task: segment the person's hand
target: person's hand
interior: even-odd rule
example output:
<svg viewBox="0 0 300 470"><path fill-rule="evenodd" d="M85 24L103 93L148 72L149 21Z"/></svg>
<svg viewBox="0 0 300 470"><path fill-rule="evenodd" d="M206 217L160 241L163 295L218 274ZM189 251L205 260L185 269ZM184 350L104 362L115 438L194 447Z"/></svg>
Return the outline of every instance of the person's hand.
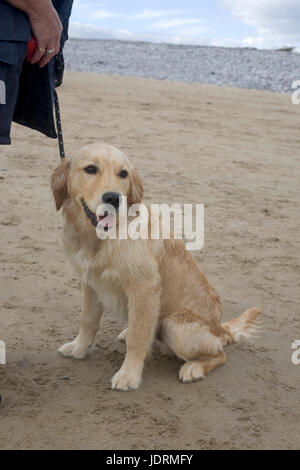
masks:
<svg viewBox="0 0 300 470"><path fill-rule="evenodd" d="M59 17L53 5L51 0L5 0L15 7L27 13L29 18L33 34L35 36L37 43L37 48L31 60L31 63L37 63L41 67L45 66L51 60L54 55L58 54L60 47L60 41L63 28Z"/></svg>
<svg viewBox="0 0 300 470"><path fill-rule="evenodd" d="M37 48L31 60L31 63L38 63L39 67L45 66L60 50L60 41L63 28L58 15L51 2L46 8L37 12L29 13L30 22L33 34L37 42Z"/></svg>

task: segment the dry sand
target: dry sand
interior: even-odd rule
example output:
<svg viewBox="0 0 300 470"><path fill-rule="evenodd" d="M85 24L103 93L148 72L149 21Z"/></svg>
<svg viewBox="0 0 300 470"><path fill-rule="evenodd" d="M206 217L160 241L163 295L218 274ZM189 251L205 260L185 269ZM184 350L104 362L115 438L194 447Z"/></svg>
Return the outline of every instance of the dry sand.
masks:
<svg viewBox="0 0 300 470"><path fill-rule="evenodd" d="M291 342L299 337L299 186L300 106L292 105L290 96L283 94L131 78L68 73L60 92L66 147L68 154L84 144L102 140L121 148L131 156L143 178L147 202L204 203L206 208L205 249L193 254L222 297L226 320L257 304L264 308L265 333L254 345L228 346L228 362L201 382L186 385L180 384L177 374L181 361L162 358L155 352L145 368L143 385L138 391L127 393L111 392L110 379L122 363L123 347L116 345L115 338L122 326L106 313L97 340L96 350L87 360L77 362L60 357L55 353L58 347L77 333L81 299L79 286L66 262L59 243L62 223L61 214L56 213L49 187L50 174L58 162L56 142L20 126L13 126L13 146L1 148L0 178L1 196L1 322L0 337L7 345L7 366L0 366L0 389L3 399L0 415L0 448L85 449L225 449L300 448L299 367L291 363Z"/></svg>

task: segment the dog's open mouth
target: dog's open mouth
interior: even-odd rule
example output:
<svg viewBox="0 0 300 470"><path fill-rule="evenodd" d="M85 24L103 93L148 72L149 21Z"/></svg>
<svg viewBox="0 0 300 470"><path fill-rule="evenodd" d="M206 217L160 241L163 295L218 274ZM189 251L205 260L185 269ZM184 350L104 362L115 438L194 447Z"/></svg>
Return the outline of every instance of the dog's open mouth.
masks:
<svg viewBox="0 0 300 470"><path fill-rule="evenodd" d="M111 228L116 224L116 218L114 214L109 214L109 212L105 210L104 215L101 215L97 216L97 220L99 225L106 231Z"/></svg>
<svg viewBox="0 0 300 470"><path fill-rule="evenodd" d="M93 226L97 228L99 226L105 231L107 231L116 225L116 217L115 213L111 213L108 211L104 211L103 215L97 215L89 209L88 205L87 204L83 198L82 197L81 202L82 206L87 217L91 222Z"/></svg>
<svg viewBox="0 0 300 470"><path fill-rule="evenodd" d="M95 213L90 210L87 204L83 198L81 198L81 203L85 213L87 217L91 222L94 227L97 227L98 223L97 217Z"/></svg>

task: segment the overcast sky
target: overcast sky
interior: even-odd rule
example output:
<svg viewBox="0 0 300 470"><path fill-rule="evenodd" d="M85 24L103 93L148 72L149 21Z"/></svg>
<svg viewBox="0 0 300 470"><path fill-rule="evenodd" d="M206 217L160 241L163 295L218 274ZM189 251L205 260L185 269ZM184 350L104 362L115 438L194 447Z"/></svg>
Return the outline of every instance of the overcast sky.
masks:
<svg viewBox="0 0 300 470"><path fill-rule="evenodd" d="M159 0L75 0L70 25L70 37L87 38L105 38L129 40L143 40L155 42L165 42L179 44L199 44L233 46L246 46L262 48L276 48L284 46L294 46L300 50L300 0Z"/></svg>

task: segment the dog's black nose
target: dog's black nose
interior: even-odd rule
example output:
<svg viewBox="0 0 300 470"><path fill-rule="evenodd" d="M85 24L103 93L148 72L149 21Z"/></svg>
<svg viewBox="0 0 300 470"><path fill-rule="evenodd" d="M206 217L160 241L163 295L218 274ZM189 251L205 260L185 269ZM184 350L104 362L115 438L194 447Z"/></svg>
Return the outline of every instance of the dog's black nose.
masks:
<svg viewBox="0 0 300 470"><path fill-rule="evenodd" d="M120 199L121 195L119 193L115 192L107 192L102 195L102 199L103 203L107 204L111 204L117 210L120 204Z"/></svg>

